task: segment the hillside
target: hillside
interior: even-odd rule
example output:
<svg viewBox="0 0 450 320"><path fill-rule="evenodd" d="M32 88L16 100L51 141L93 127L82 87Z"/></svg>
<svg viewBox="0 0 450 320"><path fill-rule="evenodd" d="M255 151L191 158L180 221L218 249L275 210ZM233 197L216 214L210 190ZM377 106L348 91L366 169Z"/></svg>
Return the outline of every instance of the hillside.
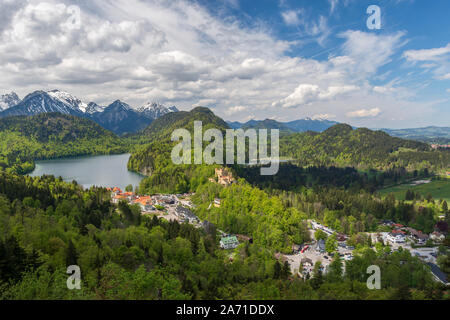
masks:
<svg viewBox="0 0 450 320"><path fill-rule="evenodd" d="M432 152L430 146L424 143L392 137L381 131L374 131L364 128L352 129L350 125L340 124L332 127L321 133L308 132L295 134L280 138L280 152L282 156L294 158L301 165L319 165L352 166L360 168L373 168L386 169L395 166L401 166L411 169L420 169L426 167L430 168L437 167L441 168L446 166L450 163L449 152Z"/></svg>
<svg viewBox="0 0 450 320"><path fill-rule="evenodd" d="M198 107L188 112L180 112L167 114L156 120L141 133L140 139L144 141L151 141L150 144L133 153L130 158L128 164L128 169L150 176L141 182L141 190L145 190L149 192L184 192L194 189L198 183L204 182L208 177L212 176L214 171L212 166L181 165L173 165L171 158L171 152L173 147L176 143L170 141L171 135L174 130L182 128L186 129L193 134L194 126L194 121L201 121L203 126L203 131L211 128L215 128L223 131L227 129L228 125L220 118L214 115L212 111L207 108L202 107Z"/></svg>
<svg viewBox="0 0 450 320"><path fill-rule="evenodd" d="M31 171L34 167L34 160L54 158L68 156L119 153L126 151L125 144L114 134L104 129L90 120L73 116L56 113L46 113L33 116L17 116L0 119L0 168L19 173L25 173Z"/></svg>
<svg viewBox="0 0 450 320"><path fill-rule="evenodd" d="M215 115L210 109L203 107L197 107L189 112L183 111L166 114L152 122L147 128L143 130L142 135L148 138L161 140L164 139L170 139L172 132L177 129L183 128L193 132L194 126L194 121L201 121L203 125L203 129L216 128L220 130L224 130L229 128L228 124L223 120Z"/></svg>

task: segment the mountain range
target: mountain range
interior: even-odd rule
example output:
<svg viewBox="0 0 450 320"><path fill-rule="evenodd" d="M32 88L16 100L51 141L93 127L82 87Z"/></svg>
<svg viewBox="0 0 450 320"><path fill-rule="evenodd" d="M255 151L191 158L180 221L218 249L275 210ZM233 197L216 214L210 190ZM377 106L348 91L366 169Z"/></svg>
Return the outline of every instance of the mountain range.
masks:
<svg viewBox="0 0 450 320"><path fill-rule="evenodd" d="M76 116L90 119L105 128L119 135L138 132L145 129L155 120L166 114L180 112L175 106L168 107L154 102L150 102L140 107L134 108L118 99L106 107L93 102L86 103L69 93L57 90L49 91L34 91L21 100L17 94L13 92L0 96L0 118L22 115L29 116L45 113L57 112L63 114ZM280 122L272 119L258 120L251 120L247 122L226 122L231 129L279 129L282 134L288 134L311 131L322 132L339 123L325 119L316 119L306 118L287 122ZM428 127L424 128L400 129L379 129L392 136L429 143L446 144L450 143L450 127Z"/></svg>
<svg viewBox="0 0 450 320"><path fill-rule="evenodd" d="M30 116L45 113L52 113L54 112L91 119L106 129L120 135L127 133L135 133L145 128L154 120L165 114L179 111L173 106L168 108L160 104L150 103L136 109L118 99L108 106L101 106L94 102L85 103L76 97L66 92L58 90L52 90L50 91L36 91L29 94L22 100L14 93L1 96L0 103L0 118L23 115Z"/></svg>

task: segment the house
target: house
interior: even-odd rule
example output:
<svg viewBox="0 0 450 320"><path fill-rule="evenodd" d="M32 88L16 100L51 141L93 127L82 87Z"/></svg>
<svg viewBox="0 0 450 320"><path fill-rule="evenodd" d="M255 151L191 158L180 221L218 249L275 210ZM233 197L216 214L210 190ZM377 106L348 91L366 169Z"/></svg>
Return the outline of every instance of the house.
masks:
<svg viewBox="0 0 450 320"><path fill-rule="evenodd" d="M441 242L445 240L445 236L441 233L437 231L433 232L430 236L430 239L436 242Z"/></svg>
<svg viewBox="0 0 450 320"><path fill-rule="evenodd" d="M116 194L117 196L117 194L121 194L122 192L122 190L120 188L116 187L115 186L112 190L112 192Z"/></svg>
<svg viewBox="0 0 450 320"><path fill-rule="evenodd" d="M112 197L112 201L114 204L118 204L121 201L126 201L127 199L127 197L125 195L121 194L117 194Z"/></svg>
<svg viewBox="0 0 450 320"><path fill-rule="evenodd" d="M153 203L151 197L152 196L139 196L141 197L137 197L132 203L140 206L142 211L146 211L146 212L154 210Z"/></svg>
<svg viewBox="0 0 450 320"><path fill-rule="evenodd" d="M322 239L318 241L316 245L316 251L320 253L325 253L325 241Z"/></svg>
<svg viewBox="0 0 450 320"><path fill-rule="evenodd" d="M406 238L404 234L400 232L394 232L395 230L394 231L388 234L386 240L392 243L405 243Z"/></svg>
<svg viewBox="0 0 450 320"><path fill-rule="evenodd" d="M231 249L235 249L239 244L239 243L236 236L229 236L227 237L222 237L220 241L220 246L221 248L226 250Z"/></svg>
<svg viewBox="0 0 450 320"><path fill-rule="evenodd" d="M425 234L420 231L418 231L410 227L406 229L410 232L410 234L414 241L415 240L420 244L424 244L428 239L429 238L428 235Z"/></svg>
<svg viewBox="0 0 450 320"><path fill-rule="evenodd" d="M395 223L393 221L389 220L382 220L380 224L387 226L391 226Z"/></svg>
<svg viewBox="0 0 450 320"><path fill-rule="evenodd" d="M216 207L220 207L221 205L221 199L217 198L215 198L214 201L214 206Z"/></svg>

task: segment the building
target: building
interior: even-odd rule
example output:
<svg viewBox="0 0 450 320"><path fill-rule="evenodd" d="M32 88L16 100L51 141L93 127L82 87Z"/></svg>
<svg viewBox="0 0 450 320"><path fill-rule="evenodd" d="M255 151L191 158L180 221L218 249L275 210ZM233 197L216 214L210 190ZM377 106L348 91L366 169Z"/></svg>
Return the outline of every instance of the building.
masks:
<svg viewBox="0 0 450 320"><path fill-rule="evenodd" d="M220 246L221 248L226 250L231 249L235 249L239 244L239 243L236 236L229 236L227 237L222 237L220 241Z"/></svg>
<svg viewBox="0 0 450 320"><path fill-rule="evenodd" d="M121 194L117 194L112 197L112 201L114 204L118 204L121 201L126 201L127 199L127 197L125 195Z"/></svg>
<svg viewBox="0 0 450 320"><path fill-rule="evenodd" d="M140 206L142 211L146 211L146 212L154 210L153 203L151 197L152 196L139 196L141 197L137 197L132 203Z"/></svg>
<svg viewBox="0 0 450 320"><path fill-rule="evenodd" d="M394 232L392 232L388 234L386 239L391 243L405 243L406 238L404 234L403 233L392 231Z"/></svg>
<svg viewBox="0 0 450 320"><path fill-rule="evenodd" d="M192 224L200 222L198 218L193 212L186 208L181 206L177 206L175 210L175 214L179 217L181 221L187 221Z"/></svg>
<svg viewBox="0 0 450 320"><path fill-rule="evenodd" d="M233 177L231 172L230 172L225 168L216 168L215 170L215 174L217 178L217 182L222 185L224 186L228 186L236 182L236 181Z"/></svg>
<svg viewBox="0 0 450 320"><path fill-rule="evenodd" d="M122 190L120 188L116 187L115 186L112 190L112 192L116 194L117 196L117 194L121 194L122 192Z"/></svg>
<svg viewBox="0 0 450 320"><path fill-rule="evenodd" d="M433 232L430 236L430 239L436 242L441 242L445 240L445 236L441 233L437 231Z"/></svg>
<svg viewBox="0 0 450 320"><path fill-rule="evenodd" d="M214 206L216 207L220 207L221 205L221 199L217 198L215 198L214 201Z"/></svg>
<svg viewBox="0 0 450 320"><path fill-rule="evenodd" d="M437 265L429 262L428 261L427 265L430 266L432 274L436 280L448 286L449 284L447 276Z"/></svg>
<svg viewBox="0 0 450 320"><path fill-rule="evenodd" d="M412 239L416 241L420 244L424 244L429 238L428 235L425 234L420 231L418 231L412 228L408 227L407 230L408 230L410 234Z"/></svg>

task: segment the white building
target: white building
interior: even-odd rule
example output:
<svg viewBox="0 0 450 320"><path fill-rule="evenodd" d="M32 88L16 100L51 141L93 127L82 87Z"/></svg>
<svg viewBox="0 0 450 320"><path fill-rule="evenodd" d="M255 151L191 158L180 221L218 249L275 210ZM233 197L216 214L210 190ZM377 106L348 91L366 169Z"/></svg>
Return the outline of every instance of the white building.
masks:
<svg viewBox="0 0 450 320"><path fill-rule="evenodd" d="M386 239L391 243L405 243L406 239L405 235L398 233L389 233Z"/></svg>

